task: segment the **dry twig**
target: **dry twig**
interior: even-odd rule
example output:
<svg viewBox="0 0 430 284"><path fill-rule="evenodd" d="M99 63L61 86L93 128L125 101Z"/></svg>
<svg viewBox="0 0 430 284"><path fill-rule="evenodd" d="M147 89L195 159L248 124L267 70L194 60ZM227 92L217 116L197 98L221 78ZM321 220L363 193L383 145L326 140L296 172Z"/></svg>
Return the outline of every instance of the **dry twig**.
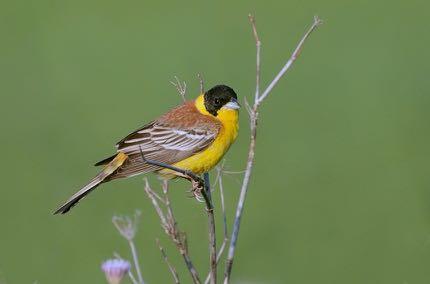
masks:
<svg viewBox="0 0 430 284"><path fill-rule="evenodd" d="M173 265L169 262L167 255L165 251L161 245L158 238L157 240L156 238L156 242L162 255L163 260L164 260L168 267L173 277L176 284L180 284L179 277L176 270Z"/></svg>
<svg viewBox="0 0 430 284"><path fill-rule="evenodd" d="M246 169L241 188L241 192L237 206L231 239L230 247L229 247L224 278L224 284L228 284L230 280L231 272L236 248L242 214L245 200L254 163L256 138L258 115L258 109L261 104L266 98L280 80L290 68L299 55L304 43L309 36L322 22L318 17L315 17L312 25L302 38L298 44L292 55L261 95L260 94L260 59L261 43L257 31L254 16L249 15L249 19L251 24L254 37L256 44L256 87L254 99L254 103L252 107L246 103L250 118L250 126L251 134Z"/></svg>
<svg viewBox="0 0 430 284"><path fill-rule="evenodd" d="M210 188L209 173L204 173L204 181L191 171L185 170L163 163L156 161L146 159L141 148L140 150L141 157L143 162L148 164L153 165L174 171L179 173L192 182L193 188L193 192L197 193L201 193L206 204L206 209L208 216L208 226L210 249L210 258L211 280L212 284L216 284L216 273L217 261L215 225L215 220ZM168 198L168 185L167 180L163 180L163 190L165 197L165 205L167 209L167 223L171 223L176 224L173 213L170 206L170 201ZM163 217L159 214L160 218L163 224ZM162 209L156 208L157 212ZM154 198L152 202L155 207L154 201Z"/></svg>
<svg viewBox="0 0 430 284"><path fill-rule="evenodd" d="M176 87L177 90L183 101L186 101L186 92L187 86L185 81L181 82L177 76L174 76L175 80L176 81L170 81L171 84Z"/></svg>
<svg viewBox="0 0 430 284"><path fill-rule="evenodd" d="M260 90L261 42L258 34L254 17L250 15L249 17L256 46L256 85L253 106L249 104L245 96L245 106L250 118L250 141L247 161L236 211L226 262L224 277L224 284L228 284L230 279L244 205L254 163L256 139L257 125L260 106L280 80L287 72L298 57L307 38L322 22L316 16L312 25L299 42L291 56L264 91L260 95ZM159 162L145 159L141 149L141 156L143 162L179 173L192 182L193 192L197 200L203 196L208 216L208 226L210 261L210 271L204 283L216 284L217 266L225 248L229 242L225 209L222 176L224 171L222 166L217 168L217 176L214 184L219 184L222 211L224 227L224 238L218 254L216 248L216 239L214 210L208 172L204 174L204 180L192 172ZM163 196L159 196L151 188L146 178L145 181L145 190L153 205L160 219L161 225L165 232L172 240L180 252L190 273L194 283L201 283L199 276L191 260L188 250L185 234L180 231L173 213L168 194L169 187L166 180L162 180ZM135 224L128 219L121 219L115 216L113 222L120 232L129 242L140 284L143 283L133 239L135 232ZM168 261L166 253L157 240L158 245L164 260L173 276L175 283L179 283L179 278L175 269ZM182 82L175 76L176 82L171 82L176 88L181 97L185 102L186 83ZM198 74L200 85L200 92L204 93L204 85L202 77ZM131 274L132 283L137 282ZM160 202L164 208L163 211Z"/></svg>
<svg viewBox="0 0 430 284"><path fill-rule="evenodd" d="M135 268L138 278L139 284L144 284L144 283L139 263L138 258L137 250L134 242L134 238L136 233L137 227L137 221L140 215L140 211L136 211L133 220L128 217L123 217L115 216L111 219L114 225L122 236L128 241L132 255Z"/></svg>
<svg viewBox="0 0 430 284"><path fill-rule="evenodd" d="M221 207L222 211L223 219L224 237L223 242L219 250L217 258L217 263L218 263L221 257L227 243L229 239L228 238L228 230L226 213L225 208L224 195L223 180L223 176L222 176L224 172L223 167L223 165L219 166L221 167L217 167L218 175L218 183L220 194Z"/></svg>
<svg viewBox="0 0 430 284"><path fill-rule="evenodd" d="M210 185L209 174L205 172L204 177L204 190L209 200L209 206L207 203L206 209L208 216L208 222L209 244L210 268L210 284L216 284L217 268L217 261L216 238L215 223L214 210L212 200Z"/></svg>
<svg viewBox="0 0 430 284"><path fill-rule="evenodd" d="M200 92L200 94L203 94L204 92L204 81L202 76L199 72L197 75L199 80Z"/></svg>
<svg viewBox="0 0 430 284"><path fill-rule="evenodd" d="M218 185L220 192L221 207L222 211L223 219L223 229L224 233L223 235L224 237L216 258L216 264L217 266L219 262L226 246L228 241L227 221L225 209L224 194L222 176L224 172L223 168L224 164L224 160L221 165L216 167L217 175L213 186ZM211 279L211 273L209 273L206 278L205 283L206 284L208 284Z"/></svg>
<svg viewBox="0 0 430 284"><path fill-rule="evenodd" d="M142 160L142 162L147 164L152 165L173 171L179 173L183 177L191 181L193 189L193 193L197 195L194 196L200 201L197 194L202 194L208 210L213 210L212 205L210 200L207 194L204 189L204 181L198 175L193 172L189 170L185 170L177 167L160 162L146 159L140 146L140 153Z"/></svg>
<svg viewBox="0 0 430 284"><path fill-rule="evenodd" d="M160 219L161 224L163 228L166 233L172 240L178 249L183 258L186 265L190 273L194 283L200 284L201 282L197 271L194 266L188 251L186 240L184 236L178 228L173 212L168 194L168 182L164 180L162 183L164 198L164 204L166 208L167 213L165 214L163 210L160 206L154 192L150 186L148 181L145 177L145 191L150 199Z"/></svg>

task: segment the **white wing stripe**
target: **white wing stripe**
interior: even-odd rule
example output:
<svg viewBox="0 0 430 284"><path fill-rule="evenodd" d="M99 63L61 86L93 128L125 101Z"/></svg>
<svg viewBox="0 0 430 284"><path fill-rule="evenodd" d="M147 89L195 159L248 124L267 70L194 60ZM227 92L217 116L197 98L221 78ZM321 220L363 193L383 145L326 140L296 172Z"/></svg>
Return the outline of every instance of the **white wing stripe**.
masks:
<svg viewBox="0 0 430 284"><path fill-rule="evenodd" d="M144 137L140 138L132 139L124 141L124 143L129 144L142 141L146 140L150 140L149 139L148 137Z"/></svg>

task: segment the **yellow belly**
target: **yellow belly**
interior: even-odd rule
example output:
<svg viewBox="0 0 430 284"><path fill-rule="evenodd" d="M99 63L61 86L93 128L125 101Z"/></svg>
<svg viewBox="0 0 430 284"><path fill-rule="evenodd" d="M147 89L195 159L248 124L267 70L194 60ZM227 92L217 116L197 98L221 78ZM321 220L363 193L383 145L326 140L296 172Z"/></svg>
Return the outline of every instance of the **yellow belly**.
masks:
<svg viewBox="0 0 430 284"><path fill-rule="evenodd" d="M173 166L183 169L189 170L197 174L201 174L207 172L217 165L217 164L222 158L236 138L238 134L238 112L233 110L224 110L219 112L217 118L221 121L223 126L221 127L220 131L212 144L204 150L186 159L176 163ZM166 169L159 172L161 175L167 178L171 178L174 172Z"/></svg>

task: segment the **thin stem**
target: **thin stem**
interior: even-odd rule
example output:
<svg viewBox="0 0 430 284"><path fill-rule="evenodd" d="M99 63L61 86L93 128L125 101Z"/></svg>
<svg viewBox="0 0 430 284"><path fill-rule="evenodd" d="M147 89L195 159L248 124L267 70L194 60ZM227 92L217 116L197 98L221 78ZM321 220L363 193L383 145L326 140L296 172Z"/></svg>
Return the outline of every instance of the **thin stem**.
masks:
<svg viewBox="0 0 430 284"><path fill-rule="evenodd" d="M200 94L203 94L204 92L204 81L202 76L199 72L197 75L199 80L200 92Z"/></svg>
<svg viewBox="0 0 430 284"><path fill-rule="evenodd" d="M136 270L139 281L140 284L144 284L144 282L141 271L138 259L137 251L134 243L132 239L129 240L129 245L132 253L134 265L135 265L135 270Z"/></svg>
<svg viewBox="0 0 430 284"><path fill-rule="evenodd" d="M205 191L210 203L210 206L207 206L206 209L208 216L208 225L209 241L210 263L210 274L211 284L216 284L217 270L217 258L216 241L215 220L213 206L210 186L209 173L204 173L204 183L205 187L204 190Z"/></svg>
<svg viewBox="0 0 430 284"><path fill-rule="evenodd" d="M129 270L128 275L133 284L139 284L133 275L131 271L130 272Z"/></svg>
<svg viewBox="0 0 430 284"><path fill-rule="evenodd" d="M174 218L173 208L172 210L170 199L168 193L169 189L168 182L167 180L163 180L162 183L162 188L165 199L164 198L165 205L167 209L167 217L169 224L170 222L171 230L176 233L177 229L177 224L175 216Z"/></svg>
<svg viewBox="0 0 430 284"><path fill-rule="evenodd" d="M185 81L181 82L177 76L174 76L175 80L175 82L171 81L169 82L174 86L175 86L179 94L184 102L186 101L186 92L187 86Z"/></svg>
<svg viewBox="0 0 430 284"><path fill-rule="evenodd" d="M164 260L168 267L170 272L171 272L172 276L173 277L176 284L180 284L179 277L176 270L173 265L169 262L167 255L165 251L161 245L158 239L156 239L156 242L162 255L163 260Z"/></svg>
<svg viewBox="0 0 430 284"><path fill-rule="evenodd" d="M269 85L257 100L257 105L261 104L263 101L268 95L276 85L279 81L290 68L291 66L298 57L299 56L302 49L303 45L308 38L311 34L318 26L322 24L322 21L316 16L315 15L313 24L311 26L305 34L301 39L295 49L290 58L285 64Z"/></svg>
<svg viewBox="0 0 430 284"><path fill-rule="evenodd" d="M186 241L181 235L174 217L173 210L170 204L170 200L168 194L168 183L165 179L162 183L164 198L164 204L166 208L167 212L167 217L161 208L157 199L153 193L153 191L146 179L145 191L150 199L159 217L166 234L168 235L176 246L183 258L189 272L190 272L194 284L200 284L201 282L198 273L193 264L190 255L189 257Z"/></svg>
<svg viewBox="0 0 430 284"><path fill-rule="evenodd" d="M144 283L139 263L138 258L136 247L134 243L134 238L136 233L138 217L140 216L140 212L136 211L134 215L134 219L127 217L121 217L115 216L111 219L114 225L121 235L128 241L132 255L135 268L138 278L140 284L144 284Z"/></svg>
<svg viewBox="0 0 430 284"><path fill-rule="evenodd" d="M224 238L223 243L219 251L219 256L218 254L217 262L218 262L220 258L225 246L228 241L228 230L226 213L225 206L224 197L224 193L222 176L223 172L221 168L221 172L219 178L219 183L220 197L222 210L223 218Z"/></svg>
<svg viewBox="0 0 430 284"><path fill-rule="evenodd" d="M165 179L162 184L163 184L163 192L165 196L165 200L166 206L168 213L168 217L170 220L170 224L172 231L172 235L174 240L177 244L179 250L193 279L194 283L201 283L200 279L188 253L188 251L186 243L181 237L180 231L177 227L177 223L173 213L173 210L171 206L170 199L168 195L168 183Z"/></svg>
<svg viewBox="0 0 430 284"><path fill-rule="evenodd" d="M224 200L224 195L222 178L223 170L223 163L221 166L217 167L217 175L216 180L214 184L218 184L220 191L221 206L222 210L223 217L223 221L224 237L216 258L216 264L218 265L219 262L226 246L228 241L227 224L227 223ZM208 284L211 278L211 274L209 273L206 278L205 283L206 284Z"/></svg>
<svg viewBox="0 0 430 284"><path fill-rule="evenodd" d="M168 233L169 235L169 227L166 216L161 208L158 203L157 198L154 191L152 190L150 186L147 178L146 177L144 178L145 184L145 191L150 199L160 219L161 224L167 235ZM165 204L164 200L160 201L164 204Z"/></svg>
<svg viewBox="0 0 430 284"><path fill-rule="evenodd" d="M163 168L168 169L181 174L183 178L184 177L192 181L196 184L197 184L197 187L202 189L201 192L202 195L206 204L206 207L210 209L208 210L213 210L213 208L210 200L207 194L204 189L204 180L201 179L198 175L193 172L189 170L182 169L171 165L156 161L146 159L144 155L141 147L139 147L140 151L140 153L143 163L145 163Z"/></svg>
<svg viewBox="0 0 430 284"><path fill-rule="evenodd" d="M186 177L188 177L193 180L200 182L202 182L201 178L199 177L191 171L185 170L186 169L181 169L177 167L164 163L153 160L146 159L144 155L141 147L139 147L141 156L143 163L148 163L146 164L157 166L159 167L168 169L181 174Z"/></svg>
<svg viewBox="0 0 430 284"><path fill-rule="evenodd" d="M204 181L194 173L190 171L178 168L174 166L156 161L146 159L141 148L140 149L141 158L143 162L160 167L169 169L179 173L203 187L200 193L203 195L206 205L206 209L208 214L210 253L211 283L216 284L216 279L217 255L216 248L215 221L211 196L209 177L208 173L204 174ZM163 190L165 197L164 203L167 209L167 218L162 214L159 213L160 219L162 223L164 222L163 218L165 218L167 222L170 226L169 230L174 232L169 235L175 235L171 238L178 244L181 237L176 236L176 224L168 195L168 185L167 180L163 180ZM183 256L188 268L192 275L194 280L198 280L199 281L197 273L188 255L182 254L183 249L183 244L179 244L180 251ZM146 189L148 195L152 200L153 205L156 209L157 213L163 211L159 207L154 194L151 194L149 190Z"/></svg>
<svg viewBox="0 0 430 284"><path fill-rule="evenodd" d="M225 173L224 168L224 162L221 166L217 167L217 181L220 193L220 197L222 213L223 217L223 242L219 250L217 258L217 263L218 263L229 239L228 238L228 229L226 212L225 205L224 193L223 180L223 174Z"/></svg>
<svg viewBox="0 0 430 284"><path fill-rule="evenodd" d="M321 24L321 20L319 18L315 17L312 25L299 42L291 57L290 58L261 95L259 97L259 86L256 87L256 93L253 107L249 109L250 117L250 127L251 131L249 148L246 169L241 188L241 192L237 206L232 235L231 236L231 241L226 262L226 268L224 278L224 284L228 284L230 280L231 274L241 221L246 196L249 186L250 179L254 163L258 115L258 108L259 106L273 89L286 72L288 71L297 58L301 50L304 43L311 33ZM257 48L256 53L257 60L256 73L257 78L256 83L258 86L260 79L260 45L254 17L250 15L250 20Z"/></svg>
<svg viewBox="0 0 430 284"><path fill-rule="evenodd" d="M249 14L248 16L250 21L254 37L256 44L256 80L255 97L254 95L255 102L257 102L259 98L260 88L260 65L261 67L260 60L261 42L260 40L257 32L255 18L253 15Z"/></svg>
<svg viewBox="0 0 430 284"><path fill-rule="evenodd" d="M239 200L237 207L236 212L231 239L226 262L226 268L225 273L224 284L228 284L230 279L231 273L235 252L241 221L242 214L245 200L252 171L253 167L255 154L256 134L256 109L253 109L255 116L251 116L251 140L249 148L246 170L241 189Z"/></svg>

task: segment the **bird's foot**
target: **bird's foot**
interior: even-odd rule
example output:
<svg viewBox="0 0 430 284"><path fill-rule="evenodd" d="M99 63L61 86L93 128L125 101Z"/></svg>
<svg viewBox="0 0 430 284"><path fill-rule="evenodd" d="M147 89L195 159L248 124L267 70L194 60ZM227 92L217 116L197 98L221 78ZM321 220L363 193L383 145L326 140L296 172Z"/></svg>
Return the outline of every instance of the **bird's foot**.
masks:
<svg viewBox="0 0 430 284"><path fill-rule="evenodd" d="M202 192L204 189L204 182L203 180L199 178L200 179L195 179L191 180L192 187L190 191L193 197L199 202L205 202L205 200L202 194Z"/></svg>

